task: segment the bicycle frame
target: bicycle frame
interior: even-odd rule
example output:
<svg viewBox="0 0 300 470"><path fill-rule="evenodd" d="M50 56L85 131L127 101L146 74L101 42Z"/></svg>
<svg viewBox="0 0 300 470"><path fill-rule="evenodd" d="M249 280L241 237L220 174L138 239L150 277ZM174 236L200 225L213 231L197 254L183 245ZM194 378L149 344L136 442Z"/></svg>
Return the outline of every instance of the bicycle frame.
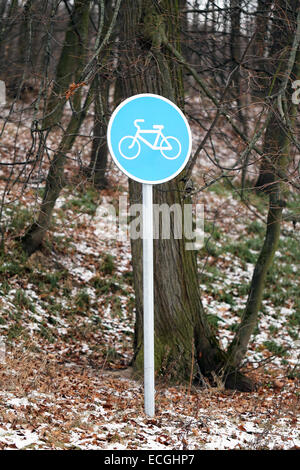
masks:
<svg viewBox="0 0 300 470"><path fill-rule="evenodd" d="M136 133L134 137L134 141L133 142L138 139L145 143L147 146L154 150L171 150L172 148L171 146L165 138L163 134L161 129L155 130L141 130L138 126ZM140 134L157 134L154 144L152 144L148 141ZM162 140L160 145L158 145L158 141L161 136ZM165 146L162 145L162 142L165 142Z"/></svg>

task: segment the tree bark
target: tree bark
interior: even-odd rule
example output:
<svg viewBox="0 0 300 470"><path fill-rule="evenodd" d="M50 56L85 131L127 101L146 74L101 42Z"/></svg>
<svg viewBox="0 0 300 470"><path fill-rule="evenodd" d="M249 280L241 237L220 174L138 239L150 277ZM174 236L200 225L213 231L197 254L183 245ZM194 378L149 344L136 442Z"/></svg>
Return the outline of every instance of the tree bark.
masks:
<svg viewBox="0 0 300 470"><path fill-rule="evenodd" d="M230 0L230 17L231 23L230 40L231 58L234 65L239 64L242 58L241 47L241 8L242 4L241 0ZM243 90L241 71L241 66L235 73L233 80L234 90L234 97L237 103L237 114L245 136L248 137L248 125L246 111L247 113L247 103L246 94ZM245 187L249 155L248 154L243 163L241 182L242 187L241 192L242 198L243 196Z"/></svg>
<svg viewBox="0 0 300 470"><path fill-rule="evenodd" d="M39 211L37 219L27 230L21 241L24 251L29 255L33 254L41 245L44 239L46 233L50 226L52 214L56 201L61 191L65 184L64 173L64 168L67 154L71 149L84 119L91 101L91 96L89 93L82 110L74 113L64 134L60 143L58 150L55 154L51 162L49 171L47 176L45 189L42 202ZM81 97L79 92L76 96L77 105Z"/></svg>
<svg viewBox="0 0 300 470"><path fill-rule="evenodd" d="M106 177L108 150L106 135L107 133L107 125L109 114L109 94L111 82L111 76L109 71L111 66L110 61L112 61L111 47L108 47L106 51L101 53L99 59L101 63L101 69L97 74L94 81L95 93L95 97L93 139L89 167L85 170L96 188L101 189L107 187L108 183ZM99 43L103 41L110 27L113 15L113 10L111 0L104 1L104 11L101 12L100 21L103 27L99 27ZM114 29L118 30L118 26Z"/></svg>
<svg viewBox="0 0 300 470"><path fill-rule="evenodd" d="M268 79L265 75L265 96L272 96L279 92L282 84L285 80L288 63L297 25L297 18L298 0L293 0L288 3L284 0L276 0L274 7L274 12L272 32L272 44L269 57L266 66L268 69ZM282 152L285 140L285 133L281 130L286 126L278 110L276 105L271 120L266 130L264 140L263 153L268 156L271 163L266 159L262 158L259 171L259 176L255 185L260 190L267 192L272 191L272 186L276 177L272 163L276 166ZM298 66L296 62L291 74L288 78L291 81L296 80L298 75ZM289 113L293 105L291 99L287 103L287 113ZM296 61L299 61L299 52ZM263 35L261 30L260 35ZM291 97L291 92L288 96Z"/></svg>
<svg viewBox="0 0 300 470"><path fill-rule="evenodd" d="M22 8L21 19L19 30L19 35L16 47L16 56L14 65L14 69L10 71L10 76L7 82L8 93L14 97L18 96L21 97L22 93L22 90L24 95L24 80L28 73L29 60L32 56L32 25L33 9L32 0L27 0ZM13 1L10 6L10 14L17 10L18 6L17 2Z"/></svg>
<svg viewBox="0 0 300 470"><path fill-rule="evenodd" d="M101 189L107 187L108 183L106 177L107 161L108 151L106 135L107 129L108 103L109 87L109 82L106 78L102 82L102 86L100 87L98 82L100 77L96 77L97 84L95 87L95 102L94 117L93 138L90 162L87 171L89 177L96 188Z"/></svg>
<svg viewBox="0 0 300 470"><path fill-rule="evenodd" d="M238 367L245 356L250 338L258 322L258 314L261 306L266 278L269 269L272 263L278 246L280 235L280 229L282 217L282 201L280 198L280 183L276 183L269 197L269 210L267 224L267 228L264 243L258 259L256 263L252 279L246 307L243 314L239 328L229 349L230 361L233 366Z"/></svg>
<svg viewBox="0 0 300 470"><path fill-rule="evenodd" d="M271 154L274 167L269 164L267 173L261 173L261 178L268 178L269 208L265 240L253 273L247 304L237 333L229 349L230 361L234 367L239 367L247 349L250 338L256 325L263 297L263 292L268 271L273 261L279 242L283 208L285 204L285 190L283 184L276 175L276 169L286 173L290 160L290 149L293 138L292 134L294 130L297 107L292 101L292 92L291 83L300 76L300 51L295 51L295 58L293 58L293 46L300 43L300 12L296 13L296 5L295 3L293 23L294 37L290 37L291 60L288 60L289 67L287 72L291 76L276 77L276 87L282 95L282 110L280 104L268 125L265 136L265 150ZM284 107L285 114L279 118ZM288 29L290 24L285 24Z"/></svg>
<svg viewBox="0 0 300 470"><path fill-rule="evenodd" d="M65 104L64 96L75 77L79 77L78 68L83 62L86 51L85 49L88 26L89 16L90 1L76 0L74 5L66 34L64 43L57 66L55 79L53 85L47 104L43 125L44 128L49 128L59 123L62 116Z"/></svg>
<svg viewBox="0 0 300 470"><path fill-rule="evenodd" d="M43 199L36 221L29 227L22 239L23 248L28 255L34 253L40 246L49 227L53 210L57 199L64 184L64 167L68 152L70 151L84 119L91 101L91 93L89 92L83 106L81 104L81 89L77 90L73 99L73 113L66 129L64 133L57 151L52 159L47 177ZM80 75L84 62L85 48L88 31L89 7L89 1L83 4L82 1L76 3L74 8L77 6L82 13L80 27L78 23L73 26L80 30L80 42L77 43L77 47L73 52L77 57L76 76ZM55 116L58 120L62 111L62 106L59 102L54 113L50 115L52 120ZM58 96L54 96L55 100ZM84 5L84 10L81 9ZM50 120L47 124L50 125Z"/></svg>
<svg viewBox="0 0 300 470"><path fill-rule="evenodd" d="M5 41L9 35L10 32L16 23L17 21L19 4L18 6L18 0L13 0L8 3L7 0L1 0L0 5L0 63L1 77L2 79L7 78L3 75L3 71L7 73L7 65ZM23 11L25 7L24 5ZM6 67L4 66L6 63Z"/></svg>

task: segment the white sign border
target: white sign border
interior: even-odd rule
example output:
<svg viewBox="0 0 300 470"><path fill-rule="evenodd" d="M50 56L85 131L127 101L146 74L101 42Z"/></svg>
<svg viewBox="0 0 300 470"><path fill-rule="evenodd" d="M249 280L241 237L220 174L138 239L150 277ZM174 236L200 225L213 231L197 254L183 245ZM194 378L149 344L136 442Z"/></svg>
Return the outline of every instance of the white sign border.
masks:
<svg viewBox="0 0 300 470"><path fill-rule="evenodd" d="M107 138L108 146L110 154L118 168L126 175L130 178L140 183L151 184L161 184L166 182L174 178L183 170L187 163L190 157L192 149L192 133L188 122L185 116L178 106L170 100L160 95L149 93L143 93L141 94L137 94L130 97L121 102L113 112L110 118L107 130ZM117 114L123 106L124 106L129 102L140 97L153 97L158 98L170 104L181 116L185 122L189 137L189 146L185 160L177 171L171 175L163 179L159 180L151 181L142 179L135 176L130 173L123 168L114 154L112 147L111 140L111 128L114 120Z"/></svg>

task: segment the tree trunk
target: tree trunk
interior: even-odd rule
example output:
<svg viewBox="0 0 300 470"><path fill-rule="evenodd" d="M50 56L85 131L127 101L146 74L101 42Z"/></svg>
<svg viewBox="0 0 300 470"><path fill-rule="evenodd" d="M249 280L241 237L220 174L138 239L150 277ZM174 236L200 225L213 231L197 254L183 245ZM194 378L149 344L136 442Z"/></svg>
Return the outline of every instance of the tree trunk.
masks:
<svg viewBox="0 0 300 470"><path fill-rule="evenodd" d="M85 44L87 35L89 16L89 9L90 1L76 0L73 9L66 34L64 43L56 69L56 74L50 96L48 101L43 124L43 128L49 128L60 123L65 104L64 96L75 77L79 77L78 68L83 61L83 57L86 53L85 48Z"/></svg>
<svg viewBox="0 0 300 470"><path fill-rule="evenodd" d="M33 254L41 245L51 222L52 213L57 199L61 191L65 184L64 175L64 167L67 156L72 147L91 102L91 96L89 94L81 111L73 113L72 117L60 143L58 150L52 159L47 177L43 198L36 222L31 225L22 238L22 245L25 252L29 255ZM76 96L76 102L80 101L80 92Z"/></svg>
<svg viewBox="0 0 300 470"><path fill-rule="evenodd" d="M287 61L291 69L286 72L291 76L276 77L278 90L284 90L283 107L285 111L284 119L280 119L280 105L274 113L265 133L265 150L271 154L274 167L269 164L267 173L260 174L265 179L268 175L269 209L265 240L253 273L247 304L237 333L229 349L231 363L236 367L240 365L245 353L251 336L257 323L258 315L263 297L263 292L269 267L271 266L279 241L283 207L285 206L285 193L283 184L276 174L276 169L286 173L290 160L290 150L297 111L297 106L292 103L292 92L291 83L300 76L300 51L295 51L295 60L293 60L293 48L298 35L298 49L300 41L300 12L296 13L296 3L295 3L293 23L286 24L286 29L293 25L294 37L290 37L291 60ZM283 89L285 81L288 85Z"/></svg>
<svg viewBox="0 0 300 470"><path fill-rule="evenodd" d="M7 72L7 66L5 40L6 42L11 30L14 26L16 22L18 17L17 12L19 7L18 0L12 0L11 2L7 2L7 0L1 0L0 5L0 63L1 79L5 79L9 77L2 76L3 72Z"/></svg>
<svg viewBox="0 0 300 470"><path fill-rule="evenodd" d="M241 46L241 8L242 4L241 0L230 0L230 17L231 23L230 40L231 58L234 65L235 66L240 63L242 57ZM237 115L242 127L245 136L249 135L248 134L247 105L246 94L243 89L241 72L242 68L240 67L236 71L233 79L234 91L234 98L237 104ZM242 186L241 195L243 197L245 186L247 173L247 169L249 161L249 154L247 154L244 163L243 161L241 188Z"/></svg>
<svg viewBox="0 0 300 470"><path fill-rule="evenodd" d="M176 381L189 380L191 373L195 374L197 369L191 370L196 366L204 376L212 377L213 373L220 374L226 363L226 355L221 349L208 323L201 301L197 271L196 251L185 250L185 239L172 239L155 239L154 252L155 342L155 366L156 374L165 376ZM143 0L140 4L123 11L124 43L127 53L127 60L122 60L120 70L122 77L123 98L138 93L150 92L162 95L176 102L182 107L183 93L180 67L174 61L170 63L169 56L162 45L161 35L167 34L174 45L180 47L177 28L178 22L178 7L177 2L166 0L160 3L160 10L149 0ZM142 278L142 240L132 240L132 256L136 302L135 348L134 367L138 373L142 373L143 359L143 301ZM169 207L177 203L183 208L188 199L183 199L184 186L183 173L174 180L154 187L154 204L168 204ZM225 378L227 386L251 390L251 382L240 380L242 376L235 376L231 373ZM141 200L141 185L131 180L129 186L131 204ZM172 24L170 29L169 19Z"/></svg>
<svg viewBox="0 0 300 470"><path fill-rule="evenodd" d="M278 246L280 235L280 229L282 217L282 202L280 198L280 183L276 183L269 197L269 209L265 239L263 246L258 259L256 263L252 279L246 307L244 311L238 331L229 349L230 357L230 362L237 368L240 364L245 356L250 338L258 322L258 315L261 305L263 297L263 292L268 271L272 263Z"/></svg>
<svg viewBox="0 0 300 470"><path fill-rule="evenodd" d="M252 48L253 60L252 66L254 70L253 75L250 79L252 94L265 97L265 96L270 86L270 76L268 72L269 64L269 59L267 59L269 42L268 37L270 33L270 10L274 0L257 0L257 8L255 16L255 35Z"/></svg>
<svg viewBox="0 0 300 470"><path fill-rule="evenodd" d="M107 182L106 175L108 151L106 134L107 130L108 103L109 89L109 81L105 77L102 82L102 86L99 85L99 77L96 78L95 95L94 124L93 133L93 138L90 162L87 172L89 177L96 188L101 189L107 187Z"/></svg>
<svg viewBox="0 0 300 470"><path fill-rule="evenodd" d="M29 59L32 57L32 25L33 9L32 0L27 0L22 8L21 20L17 45L16 56L14 64L14 69L10 71L10 76L7 81L9 94L14 97L18 95L21 96L24 85L24 79L28 74ZM13 13L13 9L17 11L17 2L11 2L11 10L10 14Z"/></svg>
<svg viewBox="0 0 300 470"><path fill-rule="evenodd" d="M64 184L64 167L67 156L67 154L71 149L84 119L91 101L91 93L89 92L83 106L81 104L81 95L80 90L77 90L73 99L73 113L66 130L62 138L58 149L51 162L47 178L43 199L36 222L32 224L26 232L22 239L22 244L26 253L30 255L36 251L40 246L49 227L53 210L57 199ZM77 58L76 75L80 75L84 62L85 45L88 33L89 6L89 2L84 3L84 10L80 10L82 14L80 26L76 23L76 27L80 32L80 41L73 53ZM59 119L57 107L55 113L51 115L51 120L54 115ZM77 2L74 6L82 6L82 2ZM62 109L60 104L59 108L61 113Z"/></svg>
<svg viewBox="0 0 300 470"><path fill-rule="evenodd" d="M297 19L298 0L292 0L289 4L284 0L277 0L275 3L272 33L272 46L270 50L270 55L265 65L268 69L268 73L265 77L265 96L276 95L285 79L287 68L295 33L297 26ZM276 178L276 173L272 164L277 165L277 161L281 154L285 139L285 133L281 130L286 126L279 112L276 105L273 114L265 133L263 152L269 159L262 159L260 164L259 175L255 187L266 192L272 191L272 185ZM297 63L289 78L291 81L296 80L297 75ZM292 102L290 98L287 107L288 114L292 106ZM299 61L299 53L296 61ZM261 30L260 36L263 34Z"/></svg>
<svg viewBox="0 0 300 470"><path fill-rule="evenodd" d="M177 381L183 381L189 379L194 361L193 356L197 357L201 373L209 377L212 371L220 372L223 364L223 354L206 320L205 313L201 301L198 282L196 256L195 251L185 251L185 239L172 239L160 239L154 241L154 267L155 329L155 369L158 375L163 375ZM142 279L142 240L132 240L132 253L136 302L135 349L135 356L134 365L136 370L141 373L143 364L143 302ZM178 180L154 187L154 204L180 204L183 211L183 202L179 191L183 191L183 184ZM141 198L141 185L130 180L130 200L132 204Z"/></svg>
<svg viewBox="0 0 300 470"><path fill-rule="evenodd" d="M93 138L91 154L89 166L85 170L87 174L96 188L101 189L107 187L108 183L106 177L108 150L106 134L107 134L107 123L109 115L109 94L111 82L110 72L109 71L112 60L111 49L109 46L105 52L101 52L101 57L98 58L101 65L101 71L98 72L95 78L95 98L94 119ZM103 23L99 36L99 42L105 38L112 20L113 12L112 4L111 0L104 1Z"/></svg>

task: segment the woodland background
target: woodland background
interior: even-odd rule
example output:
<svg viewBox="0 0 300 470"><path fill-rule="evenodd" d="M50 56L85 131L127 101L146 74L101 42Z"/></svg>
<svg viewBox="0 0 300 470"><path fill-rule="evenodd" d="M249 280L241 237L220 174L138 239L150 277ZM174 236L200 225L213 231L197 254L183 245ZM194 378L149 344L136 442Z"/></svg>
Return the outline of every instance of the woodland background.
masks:
<svg viewBox="0 0 300 470"><path fill-rule="evenodd" d="M13 0L0 2L0 78L6 85L6 99L0 106L0 238L0 340L0 448L53 449L280 449L299 448L299 252L299 129L297 83L300 78L300 12L297 0L173 0ZM205 245L198 251L185 251L184 240L155 240L155 284L156 416L152 420L143 415L141 241L118 241L105 236L110 223L101 210L108 202L118 207L118 196L126 194L131 202L141 200L140 185L127 180L112 163L106 144L106 128L111 113L123 99L140 92L158 93L176 102L186 114L193 132L193 151L188 167L176 180L154 188L155 203L205 204Z"/></svg>

